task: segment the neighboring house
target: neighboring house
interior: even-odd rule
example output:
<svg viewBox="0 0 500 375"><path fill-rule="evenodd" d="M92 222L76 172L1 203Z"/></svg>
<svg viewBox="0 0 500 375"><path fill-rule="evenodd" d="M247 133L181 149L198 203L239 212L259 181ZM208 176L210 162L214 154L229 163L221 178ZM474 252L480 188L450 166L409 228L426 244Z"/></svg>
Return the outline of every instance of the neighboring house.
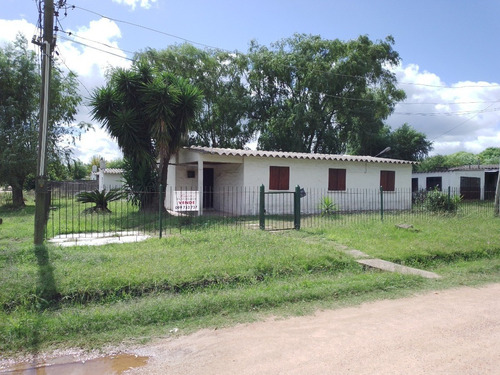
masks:
<svg viewBox="0 0 500 375"><path fill-rule="evenodd" d="M449 187L453 194L459 194L465 199L475 199L486 200L494 198L496 186L498 178L499 169L499 165L468 165L448 169L447 171L433 172L412 173L412 191L415 192L423 190L431 190L435 188L442 191L447 191Z"/></svg>
<svg viewBox="0 0 500 375"><path fill-rule="evenodd" d="M302 212L311 213L318 212L318 201L325 196L332 197L341 210L369 210L380 201L379 188L383 186L385 208L411 209L411 175L413 162L378 157L243 150L213 148L193 146L181 149L171 160L169 168L165 201L166 209L173 211L197 211L199 215L205 210L213 210L223 212L236 212L242 215L254 215L258 213L258 187L264 185L267 192L293 192L298 184L310 198L304 201L312 202L311 196L317 194L317 199L307 207L302 206ZM293 202L285 197L279 202L270 195L266 197L266 213L290 213ZM353 190L363 197L357 199L351 199ZM405 190L407 194L403 195L395 192ZM368 192L363 196L362 191Z"/></svg>
<svg viewBox="0 0 500 375"><path fill-rule="evenodd" d="M124 184L123 169L113 168L106 168L104 160L101 160L99 170L95 165L93 168L91 174L91 180L96 180L97 179L99 183L98 186L99 192L105 189L108 190L116 188L121 188Z"/></svg>
<svg viewBox="0 0 500 375"><path fill-rule="evenodd" d="M103 189L108 190L117 188L121 188L124 184L123 173L123 169L111 168L107 168L98 170L99 180L99 190L102 191Z"/></svg>

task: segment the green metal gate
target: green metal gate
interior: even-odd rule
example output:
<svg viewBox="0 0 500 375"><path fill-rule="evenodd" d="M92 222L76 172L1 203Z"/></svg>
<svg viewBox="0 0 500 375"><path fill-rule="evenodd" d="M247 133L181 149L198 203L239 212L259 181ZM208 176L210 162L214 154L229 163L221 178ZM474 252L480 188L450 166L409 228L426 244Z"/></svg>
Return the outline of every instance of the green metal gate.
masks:
<svg viewBox="0 0 500 375"><path fill-rule="evenodd" d="M259 199L259 227L263 230L287 230L291 229L300 230L300 206L301 190L299 186L296 186L295 191L291 192L287 191L286 192L282 191L278 192L274 191L265 191L264 185L261 185Z"/></svg>

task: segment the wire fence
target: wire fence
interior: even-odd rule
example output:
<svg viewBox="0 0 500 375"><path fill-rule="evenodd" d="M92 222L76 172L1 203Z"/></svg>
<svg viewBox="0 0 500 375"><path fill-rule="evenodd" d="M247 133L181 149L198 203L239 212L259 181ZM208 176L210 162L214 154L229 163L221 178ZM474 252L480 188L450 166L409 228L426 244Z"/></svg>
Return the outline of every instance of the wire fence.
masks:
<svg viewBox="0 0 500 375"><path fill-rule="evenodd" d="M245 228L271 230L281 230L341 225L350 222L391 221L409 221L413 218L433 215L450 216L466 219L471 214L492 218L494 211L494 200L460 200L460 192L451 189L446 192L414 192L410 190L382 191L378 189L351 189L343 191L329 191L322 189L300 189L300 198L292 192L265 191L263 196L260 187L226 187L199 192L191 187L180 189L163 189L159 192L126 192L117 200L107 203L107 211L94 210L96 203L84 203L76 200L81 191L80 187L67 185L62 188L54 185L50 191L50 208L47 226L47 238L58 236L107 236L121 234L145 234L159 237L189 229L239 230ZM132 197L146 197L143 202L153 202L146 207L134 204Z"/></svg>

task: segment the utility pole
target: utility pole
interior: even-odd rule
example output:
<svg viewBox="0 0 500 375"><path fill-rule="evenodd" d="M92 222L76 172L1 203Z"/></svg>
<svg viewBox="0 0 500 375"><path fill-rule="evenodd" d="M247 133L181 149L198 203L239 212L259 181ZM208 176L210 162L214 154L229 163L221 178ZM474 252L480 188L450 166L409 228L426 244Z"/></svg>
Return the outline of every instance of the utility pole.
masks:
<svg viewBox="0 0 500 375"><path fill-rule="evenodd" d="M34 245L42 245L44 241L46 225L48 218L48 208L49 204L46 157L47 155L47 137L49 113L49 93L51 69L51 62L54 40L53 36L54 28L54 4L52 0L45 0L44 5L43 30L43 37L40 44L42 55L42 59L41 74L42 82L40 106L40 120L38 146L38 158L36 178L35 197L35 214Z"/></svg>

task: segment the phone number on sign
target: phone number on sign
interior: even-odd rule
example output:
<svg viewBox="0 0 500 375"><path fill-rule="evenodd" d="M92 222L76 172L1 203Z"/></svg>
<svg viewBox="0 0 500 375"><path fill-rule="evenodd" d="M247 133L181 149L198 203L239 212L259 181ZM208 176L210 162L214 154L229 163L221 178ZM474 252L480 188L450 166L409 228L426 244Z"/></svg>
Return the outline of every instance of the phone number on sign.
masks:
<svg viewBox="0 0 500 375"><path fill-rule="evenodd" d="M177 211L194 211L198 210L198 206L194 205L176 205L174 209Z"/></svg>

